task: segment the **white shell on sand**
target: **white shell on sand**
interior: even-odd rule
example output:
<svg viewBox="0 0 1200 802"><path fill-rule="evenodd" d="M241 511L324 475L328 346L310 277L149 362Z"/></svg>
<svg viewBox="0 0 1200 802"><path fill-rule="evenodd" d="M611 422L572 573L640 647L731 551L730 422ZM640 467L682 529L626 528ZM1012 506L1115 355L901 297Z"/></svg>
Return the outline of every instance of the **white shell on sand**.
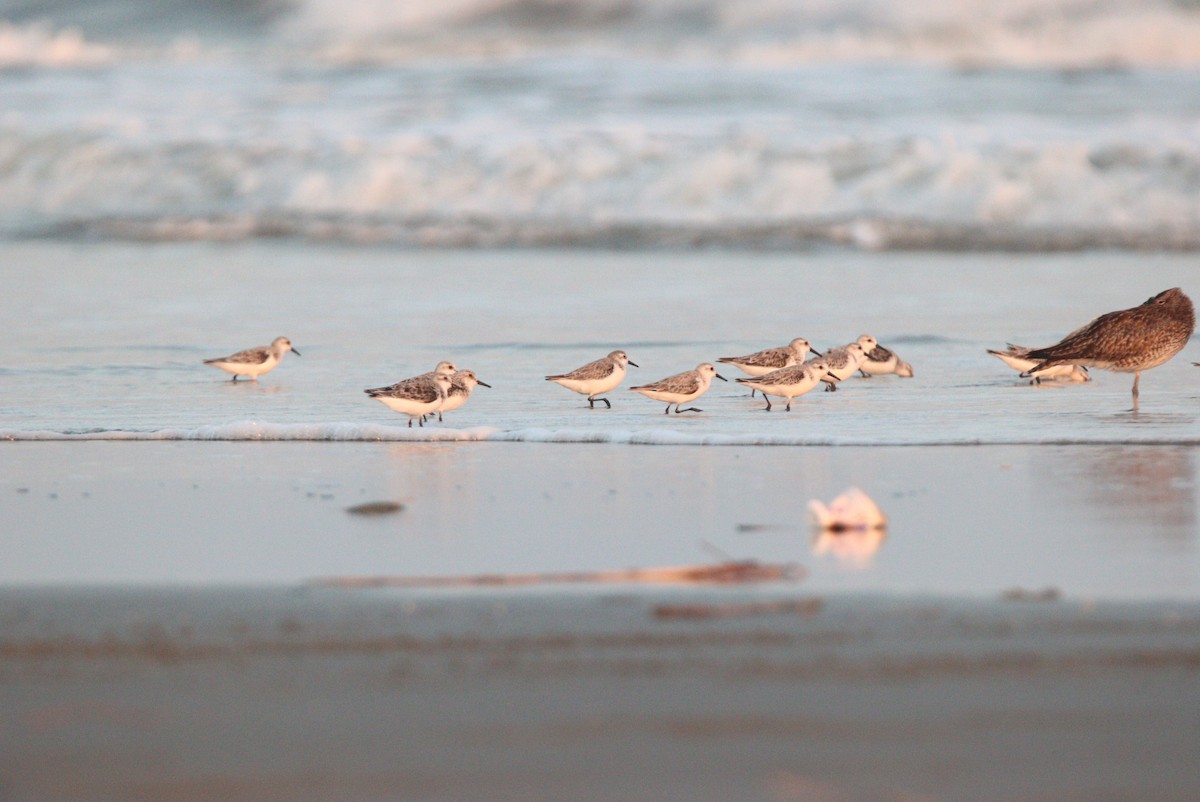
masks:
<svg viewBox="0 0 1200 802"><path fill-rule="evenodd" d="M866 493L855 487L851 487L832 501L828 506L818 500L811 500L808 505L808 511L815 525L824 530L840 531L881 529L886 528L887 522L886 516Z"/></svg>

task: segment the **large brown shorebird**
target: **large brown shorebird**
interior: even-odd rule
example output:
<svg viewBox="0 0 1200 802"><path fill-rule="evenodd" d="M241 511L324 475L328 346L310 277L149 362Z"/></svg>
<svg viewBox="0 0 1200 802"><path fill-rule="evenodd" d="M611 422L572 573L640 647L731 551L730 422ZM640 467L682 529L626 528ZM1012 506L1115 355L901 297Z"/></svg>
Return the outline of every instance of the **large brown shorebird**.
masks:
<svg viewBox="0 0 1200 802"><path fill-rule="evenodd" d="M1178 353L1187 343L1195 328L1195 315L1192 302L1180 288L1172 288L1155 295L1139 306L1104 314L1068 335L1057 344L1044 348L1030 349L1027 356L1039 362L1022 375L1031 376L1056 365L1073 364L1135 374L1132 392L1134 412L1138 409L1140 372L1162 365Z"/></svg>

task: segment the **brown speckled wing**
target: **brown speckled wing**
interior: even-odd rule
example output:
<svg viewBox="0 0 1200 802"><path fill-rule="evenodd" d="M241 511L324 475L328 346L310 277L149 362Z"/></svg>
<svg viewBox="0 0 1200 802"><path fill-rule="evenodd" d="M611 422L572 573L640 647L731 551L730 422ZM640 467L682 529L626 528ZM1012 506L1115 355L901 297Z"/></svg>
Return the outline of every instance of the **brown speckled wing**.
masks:
<svg viewBox="0 0 1200 802"><path fill-rule="evenodd" d="M786 366L790 358L794 358L789 348L773 348L740 357L725 357L717 360L724 363L739 364L760 367L773 367L778 368Z"/></svg>
<svg viewBox="0 0 1200 802"><path fill-rule="evenodd" d="M690 394L696 392L700 386L700 380L694 371L686 371L634 389L648 389L656 391L684 394Z"/></svg>
<svg viewBox="0 0 1200 802"><path fill-rule="evenodd" d="M606 357L592 362L563 375L548 377L549 378L563 378L575 380L594 380L603 378L612 374L616 366L612 360Z"/></svg>
<svg viewBox="0 0 1200 802"><path fill-rule="evenodd" d="M1069 335L1055 345L1029 351L1028 358L1042 360L1035 370L1075 361L1135 370L1141 365L1161 364L1165 355L1173 355L1185 345L1195 327L1194 312L1190 300L1180 292L1173 290L1151 299L1139 306L1104 314ZM1161 304L1156 303L1159 297L1174 293Z"/></svg>
<svg viewBox="0 0 1200 802"><path fill-rule="evenodd" d="M260 364L267 361L270 355L270 349L266 347L260 347L243 350L223 359L213 360L224 362L242 364Z"/></svg>
<svg viewBox="0 0 1200 802"><path fill-rule="evenodd" d="M364 392L373 397L386 396L428 402L433 402L438 396L438 387L432 378L422 375L400 381L392 385L364 390Z"/></svg>
<svg viewBox="0 0 1200 802"><path fill-rule="evenodd" d="M770 386L788 385L796 383L804 378L805 374L809 369L805 364L795 364L755 378L749 381Z"/></svg>
<svg viewBox="0 0 1200 802"><path fill-rule="evenodd" d="M849 353L843 348L832 349L826 352L822 359L830 369L839 369L847 366L850 362Z"/></svg>

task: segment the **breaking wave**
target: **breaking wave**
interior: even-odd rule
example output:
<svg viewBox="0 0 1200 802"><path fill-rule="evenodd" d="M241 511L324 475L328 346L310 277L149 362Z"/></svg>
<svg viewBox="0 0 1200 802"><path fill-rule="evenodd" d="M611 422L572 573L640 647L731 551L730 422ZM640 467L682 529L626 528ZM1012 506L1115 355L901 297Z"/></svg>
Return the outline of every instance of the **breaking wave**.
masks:
<svg viewBox="0 0 1200 802"><path fill-rule="evenodd" d="M877 250L907 249L1055 251L1111 247L1169 250L1200 250L1200 148L1193 142L1164 145L1130 142L974 146L919 138L844 145L757 140L691 141L615 134L530 136L486 151L476 139L458 143L421 135L352 149L297 149L283 143L122 143L74 133L40 138L0 128L0 236L166 241L282 238L429 247L538 246L651 247L733 246L769 248L829 244Z"/></svg>
<svg viewBox="0 0 1200 802"><path fill-rule="evenodd" d="M407 246L788 247L831 244L868 249L1038 250L1109 248L1200 251L1200 111L1194 70L1200 66L1200 4L1193 0L918 0L901 4L872 0L450 0L433 4L361 0L30 0L0 13L0 237L240 240L276 237Z"/></svg>
<svg viewBox="0 0 1200 802"><path fill-rule="evenodd" d="M300 50L312 58L354 63L392 63L436 55L518 56L581 47L597 52L660 54L760 64L884 61L1030 67L1186 66L1200 64L1200 8L1191 0L991 0L884 2L880 0L745 0L733 4L722 0L445 0L435 3L376 0L253 0L235 3L211 0L36 0L5 10L22 51L61 51L60 34L142 53L148 44L168 48L187 38L215 48L251 39L259 47ZM15 63L94 64L93 56L52 60L29 52ZM0 66L11 44L0 34ZM31 25L51 32L48 40Z"/></svg>

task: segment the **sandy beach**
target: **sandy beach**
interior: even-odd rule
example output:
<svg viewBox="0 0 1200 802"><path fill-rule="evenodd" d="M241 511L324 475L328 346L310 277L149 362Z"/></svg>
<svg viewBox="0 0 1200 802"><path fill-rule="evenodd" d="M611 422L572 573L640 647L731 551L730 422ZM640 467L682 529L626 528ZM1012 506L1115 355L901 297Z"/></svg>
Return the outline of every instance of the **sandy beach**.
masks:
<svg viewBox="0 0 1200 802"><path fill-rule="evenodd" d="M1196 550L1196 447L1179 445L820 447L646 446L559 443L113 442L6 442L0 477L0 508L7 526L0 582L7 586L68 585L134 586L256 584L289 586L333 576L434 576L614 570L744 559L805 566L807 591L950 595L994 599L1009 589L1054 589L1074 600L1200 600L1200 563ZM809 499L829 500L850 486L859 486L876 499L890 520L887 537L859 548L819 549L805 509ZM404 509L392 515L354 516L347 508L376 501L398 502Z"/></svg>
<svg viewBox="0 0 1200 802"><path fill-rule="evenodd" d="M142 799L671 800L1188 800L1196 797L1200 609L1196 604L969 601L922 597L814 596L801 586L760 591L619 589L580 593L351 591L310 589L0 591L0 699L1 789L6 800ZM805 599L804 611L694 619L669 613L715 603L732 610L765 599Z"/></svg>
<svg viewBox="0 0 1200 802"><path fill-rule="evenodd" d="M988 351L1049 346L1103 314L1177 288L1200 301L1200 15L1194 1L833 0L460 0L440 4L362 0L26 0L0 5L0 802L403 800L407 802L1179 802L1200 799L1200 369L1185 323L1168 339L1175 358L1142 374L1135 415L1132 375L1093 370L1087 382L1032 384ZM854 377L766 409L722 359L805 339L823 353L866 335L914 367L910 376ZM421 425L363 393L433 369L447 361L485 381L464 405ZM807 511L855 487L877 503L887 528L815 532ZM712 362L726 373L682 415L629 390ZM546 380L617 350L635 364L601 404ZM272 370L235 383L211 361L284 338L295 345Z"/></svg>
<svg viewBox="0 0 1200 802"><path fill-rule="evenodd" d="M1191 768L1199 757L1200 583L1196 568L1193 446L1051 446L792 448L500 443L6 443L0 490L8 536L0 596L0 785L4 799L371 799L1004 800L1191 799L1200 791ZM328 578L498 575L712 564L722 555L800 568L794 581L722 586L622 583L428 589L327 587ZM821 550L802 513L806 498L830 498L852 480L869 489L891 518L886 539L867 549ZM379 500L401 502L398 512L359 516L348 509Z"/></svg>

